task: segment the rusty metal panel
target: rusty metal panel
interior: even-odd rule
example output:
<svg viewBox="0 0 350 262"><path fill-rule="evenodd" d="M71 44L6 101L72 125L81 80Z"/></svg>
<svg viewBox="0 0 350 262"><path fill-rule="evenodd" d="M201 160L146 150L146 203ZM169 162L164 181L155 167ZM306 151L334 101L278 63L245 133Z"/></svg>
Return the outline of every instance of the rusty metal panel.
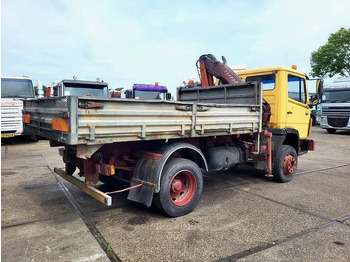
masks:
<svg viewBox="0 0 350 262"><path fill-rule="evenodd" d="M131 100L123 99L117 99L113 100L103 101L104 109L78 109L78 132L79 142L86 143L103 143L124 141L147 140L158 139L175 138L189 135L192 127L192 111L184 111L176 109L177 103L172 102L154 101Z"/></svg>
<svg viewBox="0 0 350 262"><path fill-rule="evenodd" d="M127 141L167 139L185 137L189 137L206 136L258 132L260 119L259 105L223 105L208 104L204 105L195 103L172 102L162 101L157 102L145 101L125 100L121 99L117 101L103 101L104 108L100 110L96 109L78 109L78 142L87 144L102 143L107 143ZM259 109L253 111L251 108L255 106Z"/></svg>
<svg viewBox="0 0 350 262"><path fill-rule="evenodd" d="M58 98L53 98L49 99L45 98L39 99L32 99L24 100L24 113L30 115L30 123L25 123L24 126L25 130L27 130L37 135L50 139L64 143L71 144L75 144L74 137L76 125L74 118L75 117L71 118L71 114L74 114L75 100L77 100L77 97L62 97ZM69 131L64 131L54 130L52 127L53 119L64 119L68 121Z"/></svg>
<svg viewBox="0 0 350 262"><path fill-rule="evenodd" d="M245 106L225 107L219 107L213 106L207 111L201 112L197 110L195 127L196 135L203 135L210 136L208 135L230 134L254 133L259 131L259 122L260 116L259 111L252 111L251 107Z"/></svg>
<svg viewBox="0 0 350 262"><path fill-rule="evenodd" d="M184 88L182 87L177 90L177 96L179 101L195 101L203 103L233 104L243 104L247 105L252 104L259 104L261 99L261 95L259 91L261 89L261 85L256 82L247 82L245 83L228 84L217 86L213 86L202 88L203 87L189 88Z"/></svg>
<svg viewBox="0 0 350 262"><path fill-rule="evenodd" d="M184 102L180 101L141 100L131 99L109 99L93 97L65 97L46 99L29 100L24 102L24 112L31 115L31 123L24 125L27 130L50 139L70 145L100 145L108 143L147 140L172 139L187 137L214 136L233 134L252 133L259 132L261 117L261 92L259 85L249 85L251 91L255 88L258 93L251 97L247 104L227 104L207 103L211 100L206 96L205 102L189 101ZM69 131L65 132L52 129L52 120L55 118L69 119ZM234 87L221 87L227 90Z"/></svg>

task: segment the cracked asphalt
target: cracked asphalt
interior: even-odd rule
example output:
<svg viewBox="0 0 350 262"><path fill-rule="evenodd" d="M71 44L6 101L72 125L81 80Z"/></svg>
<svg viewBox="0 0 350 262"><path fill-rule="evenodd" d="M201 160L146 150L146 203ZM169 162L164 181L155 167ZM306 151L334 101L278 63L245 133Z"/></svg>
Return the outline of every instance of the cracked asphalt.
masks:
<svg viewBox="0 0 350 262"><path fill-rule="evenodd" d="M5 261L208 261L350 261L350 132L344 131L331 134L315 126L310 137L316 140L316 150L300 157L297 173L292 182L281 184L265 178L263 173L247 166L222 172L204 173L204 189L200 202L193 212L188 215L177 218L169 218L164 216L155 209L146 207L126 200L127 192L113 196L113 207L106 207L55 175L52 171L53 167L64 167L57 148L50 148L46 139L36 143L20 140L2 141L1 152L1 258ZM106 189L104 185L100 185L102 190Z"/></svg>

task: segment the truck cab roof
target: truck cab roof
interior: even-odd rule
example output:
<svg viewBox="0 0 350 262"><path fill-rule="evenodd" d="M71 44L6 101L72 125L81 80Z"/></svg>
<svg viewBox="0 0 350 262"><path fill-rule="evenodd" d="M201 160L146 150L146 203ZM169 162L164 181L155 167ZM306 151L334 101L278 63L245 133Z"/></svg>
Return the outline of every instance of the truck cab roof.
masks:
<svg viewBox="0 0 350 262"><path fill-rule="evenodd" d="M267 73L273 71L281 71L281 70L296 74L302 75L308 78L303 72L287 67L283 66L277 66L275 67L267 67L250 69L242 70L238 70L234 72L238 74L238 75L255 74Z"/></svg>
<svg viewBox="0 0 350 262"><path fill-rule="evenodd" d="M17 77L12 77L2 76L1 79L21 79L26 80L30 80L32 79L27 76Z"/></svg>
<svg viewBox="0 0 350 262"><path fill-rule="evenodd" d="M108 83L106 82L89 81L85 80L71 80L65 79L61 81L64 84L75 85L73 84L80 85L86 85L103 86L108 86Z"/></svg>

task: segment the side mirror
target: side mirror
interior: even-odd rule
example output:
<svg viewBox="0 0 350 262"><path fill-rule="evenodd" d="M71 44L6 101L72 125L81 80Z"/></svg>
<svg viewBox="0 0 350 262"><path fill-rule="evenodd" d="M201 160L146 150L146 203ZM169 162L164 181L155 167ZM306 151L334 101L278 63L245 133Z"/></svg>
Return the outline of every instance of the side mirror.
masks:
<svg viewBox="0 0 350 262"><path fill-rule="evenodd" d="M318 79L316 83L316 95L319 101L321 99L323 92L323 81L322 79Z"/></svg>
<svg viewBox="0 0 350 262"><path fill-rule="evenodd" d="M171 100L172 96L171 93L167 93L166 98L167 100Z"/></svg>
<svg viewBox="0 0 350 262"><path fill-rule="evenodd" d="M317 94L315 95L311 95L309 99L310 103L311 107L312 106L318 103L318 95Z"/></svg>
<svg viewBox="0 0 350 262"><path fill-rule="evenodd" d="M57 85L53 87L53 96L56 97L58 96L58 89Z"/></svg>
<svg viewBox="0 0 350 262"><path fill-rule="evenodd" d="M124 92L125 96L125 98L133 98L132 94L132 90L129 89Z"/></svg>

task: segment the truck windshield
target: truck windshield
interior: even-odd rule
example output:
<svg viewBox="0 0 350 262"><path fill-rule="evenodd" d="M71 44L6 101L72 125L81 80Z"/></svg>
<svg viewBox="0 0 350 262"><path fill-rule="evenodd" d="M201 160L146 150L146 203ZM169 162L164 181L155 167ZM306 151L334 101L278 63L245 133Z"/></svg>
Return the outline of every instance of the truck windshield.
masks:
<svg viewBox="0 0 350 262"><path fill-rule="evenodd" d="M324 91L322 97L322 101L325 102L350 102L350 89L348 90L330 91Z"/></svg>
<svg viewBox="0 0 350 262"><path fill-rule="evenodd" d="M150 99L155 100L153 99L165 100L165 94L167 93L163 93L158 91L146 91L134 90L134 94L135 98L144 99Z"/></svg>
<svg viewBox="0 0 350 262"><path fill-rule="evenodd" d="M20 79L2 78L1 81L1 97L4 98L34 98L34 93L32 81L29 79Z"/></svg>
<svg viewBox="0 0 350 262"><path fill-rule="evenodd" d="M273 90L275 87L275 75L273 74L271 74L269 75L251 76L246 78L246 82L252 82L257 81L255 82L263 83L263 90Z"/></svg>
<svg viewBox="0 0 350 262"><path fill-rule="evenodd" d="M83 86L85 85L79 86L75 85L74 87L66 86L64 88L64 96L83 96L88 95L100 97L109 97L108 91L108 87L107 86L105 87L97 86L99 87L91 87Z"/></svg>

